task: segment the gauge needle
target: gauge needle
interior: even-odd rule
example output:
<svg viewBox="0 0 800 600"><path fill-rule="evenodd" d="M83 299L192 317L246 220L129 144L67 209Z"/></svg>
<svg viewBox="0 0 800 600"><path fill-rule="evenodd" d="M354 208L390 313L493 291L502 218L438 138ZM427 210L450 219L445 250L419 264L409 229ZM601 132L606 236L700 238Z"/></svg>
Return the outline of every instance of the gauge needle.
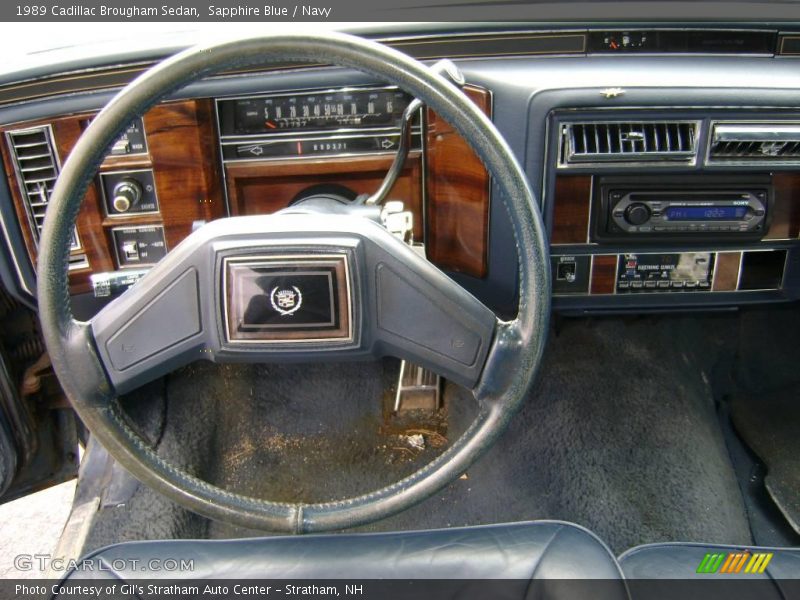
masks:
<svg viewBox="0 0 800 600"><path fill-rule="evenodd" d="M266 121L265 124L267 128L273 129L277 128L277 126L274 122L270 121Z"/></svg>

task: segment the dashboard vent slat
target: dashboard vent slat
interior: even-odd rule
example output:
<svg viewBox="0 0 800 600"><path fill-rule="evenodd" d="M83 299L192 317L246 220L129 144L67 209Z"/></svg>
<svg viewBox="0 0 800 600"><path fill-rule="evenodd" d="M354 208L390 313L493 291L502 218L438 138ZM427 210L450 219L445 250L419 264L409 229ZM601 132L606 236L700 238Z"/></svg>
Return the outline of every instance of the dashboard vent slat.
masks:
<svg viewBox="0 0 800 600"><path fill-rule="evenodd" d="M708 164L780 164L791 165L800 164L800 123L779 122L769 123L713 123L708 155Z"/></svg>
<svg viewBox="0 0 800 600"><path fill-rule="evenodd" d="M60 168L56 153L51 130L49 125L7 132L7 139L12 152L20 189L28 216L32 235L37 247L41 235L46 211ZM72 250L81 249L77 233L73 232Z"/></svg>
<svg viewBox="0 0 800 600"><path fill-rule="evenodd" d="M588 121L563 124L561 133L562 157L560 167L575 166L583 166L600 163L655 163L664 162L671 164L678 162L690 163L696 160L698 131L699 124L694 121L624 121L614 122Z"/></svg>

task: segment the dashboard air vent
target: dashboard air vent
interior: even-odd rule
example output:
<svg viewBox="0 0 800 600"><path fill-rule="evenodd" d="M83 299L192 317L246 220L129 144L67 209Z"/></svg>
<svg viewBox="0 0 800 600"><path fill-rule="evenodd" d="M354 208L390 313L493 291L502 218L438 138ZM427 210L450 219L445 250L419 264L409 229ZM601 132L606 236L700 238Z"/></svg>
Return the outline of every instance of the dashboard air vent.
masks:
<svg viewBox="0 0 800 600"><path fill-rule="evenodd" d="M51 129L47 126L11 131L7 133L9 144L13 153L13 157L21 192L29 219L31 232L37 245L42 231L46 209L60 169L55 152ZM72 249L77 250L80 246L76 232L73 232Z"/></svg>
<svg viewBox="0 0 800 600"><path fill-rule="evenodd" d="M679 162L690 163L695 160L698 123L693 121L642 121L626 122L587 122L567 123L562 126L561 155L560 166L576 165L580 166L599 163L638 163Z"/></svg>
<svg viewBox="0 0 800 600"><path fill-rule="evenodd" d="M717 123L713 124L708 158L708 162L714 164L800 164L800 123L787 123Z"/></svg>

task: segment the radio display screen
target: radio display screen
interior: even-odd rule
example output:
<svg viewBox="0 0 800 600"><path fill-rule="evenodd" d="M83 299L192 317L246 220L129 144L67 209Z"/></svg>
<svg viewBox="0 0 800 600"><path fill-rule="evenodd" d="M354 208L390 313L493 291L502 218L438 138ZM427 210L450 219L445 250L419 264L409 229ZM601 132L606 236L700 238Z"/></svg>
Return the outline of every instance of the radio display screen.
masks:
<svg viewBox="0 0 800 600"><path fill-rule="evenodd" d="M672 221L728 221L743 220L746 216L748 212L748 207L744 206L691 206L687 207L669 206L664 211L665 219Z"/></svg>

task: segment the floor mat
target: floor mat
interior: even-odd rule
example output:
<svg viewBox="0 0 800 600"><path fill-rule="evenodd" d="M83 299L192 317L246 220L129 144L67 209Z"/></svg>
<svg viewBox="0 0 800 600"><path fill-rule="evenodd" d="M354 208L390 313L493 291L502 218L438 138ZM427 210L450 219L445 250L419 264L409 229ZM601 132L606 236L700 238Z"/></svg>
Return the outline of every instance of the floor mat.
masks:
<svg viewBox="0 0 800 600"><path fill-rule="evenodd" d="M747 544L751 539L741 497L717 422L706 372L713 368L712 349L706 348L691 319L645 320L628 322L618 320L568 321L551 341L538 385L500 443L465 475L437 495L406 512L359 530L372 531L458 526L542 518L564 519L588 526L618 551L640 543L676 540ZM256 400L248 406L231 407L225 436L244 452L224 450L220 453L236 463L221 463L218 473L225 484L245 492L319 499L380 486L418 465L415 461L397 470L381 453L363 452L364 444L353 442L361 430L377 427L376 398L380 391L374 383L382 374L361 364L355 370L337 369L337 378L323 382L332 373L319 365L303 374L286 371L286 367L271 367L269 381L260 379L268 372L249 371L250 375L225 384ZM466 392L450 385L446 393L451 420L451 438L469 422L475 405ZM257 440L289 426L283 456L277 448L265 450ZM212 522L208 537L231 537L255 533ZM355 450L336 454L326 465L313 455L352 443ZM697 336L696 355L684 352L691 335ZM292 475L276 485L275 476L281 471ZM381 442L369 437L367 447Z"/></svg>
<svg viewBox="0 0 800 600"><path fill-rule="evenodd" d="M739 324L740 333L738 351L740 368L736 370L737 387L731 397L731 415L735 428L746 443L765 464L767 471L764 481L768 492L795 532L800 533L800 371L797 367L797 353L800 336L800 311L797 304L771 310L750 311L742 315Z"/></svg>
<svg viewBox="0 0 800 600"><path fill-rule="evenodd" d="M108 475L109 482L101 499L102 508L97 515L84 546L84 552L114 543L153 539L198 538L204 537L207 520L175 504L162 495L135 481L116 463ZM209 435L213 430L213 406L203 394L177 398L174 402L165 402L166 385L162 379L134 391L122 400L129 419L143 437L153 444L162 458L187 469L201 477L208 476L199 466L204 462L199 457L206 456L210 443ZM114 491L124 487L131 491L122 497ZM184 373L176 378L183 379ZM129 483L122 482L126 477Z"/></svg>
<svg viewBox="0 0 800 600"><path fill-rule="evenodd" d="M420 505L361 531L431 528L544 518L569 520L591 528L618 552L640 543L678 540L741 544L752 542L742 501L716 417L709 380L721 353L730 347L730 322L704 317L702 330L696 318L649 318L637 319L566 320L551 337L539 381L511 427L494 448L463 477ZM387 484L414 470L442 450L431 445L421 452L409 448L391 432L385 432L381 399L396 375L397 361L331 365L218 365L197 363L170 376L165 387L169 400L164 431L160 433L159 452L196 473L231 490L277 500L325 500L360 493ZM176 537L222 538L264 534L197 518L141 488L93 538L94 546L113 541L113 528L125 526L125 538L167 537L163 527L177 527ZM475 406L468 393L454 386L447 386L450 440L470 422Z"/></svg>
<svg viewBox="0 0 800 600"><path fill-rule="evenodd" d="M403 514L367 529L382 529L460 525L542 518L562 519L582 524L594 531L617 552L642 543L680 540L743 544L752 542L740 493L715 414L708 376L726 339L699 332L694 319L651 319L568 321L550 341L539 382L508 431L486 457L440 495ZM451 413L464 402L462 393L451 396Z"/></svg>
<svg viewBox="0 0 800 600"><path fill-rule="evenodd" d="M771 497L795 531L800 533L800 394L796 385L780 390L759 394L757 400L745 394L735 396L732 402L733 418L737 430L756 454L766 464L768 472L763 480Z"/></svg>

